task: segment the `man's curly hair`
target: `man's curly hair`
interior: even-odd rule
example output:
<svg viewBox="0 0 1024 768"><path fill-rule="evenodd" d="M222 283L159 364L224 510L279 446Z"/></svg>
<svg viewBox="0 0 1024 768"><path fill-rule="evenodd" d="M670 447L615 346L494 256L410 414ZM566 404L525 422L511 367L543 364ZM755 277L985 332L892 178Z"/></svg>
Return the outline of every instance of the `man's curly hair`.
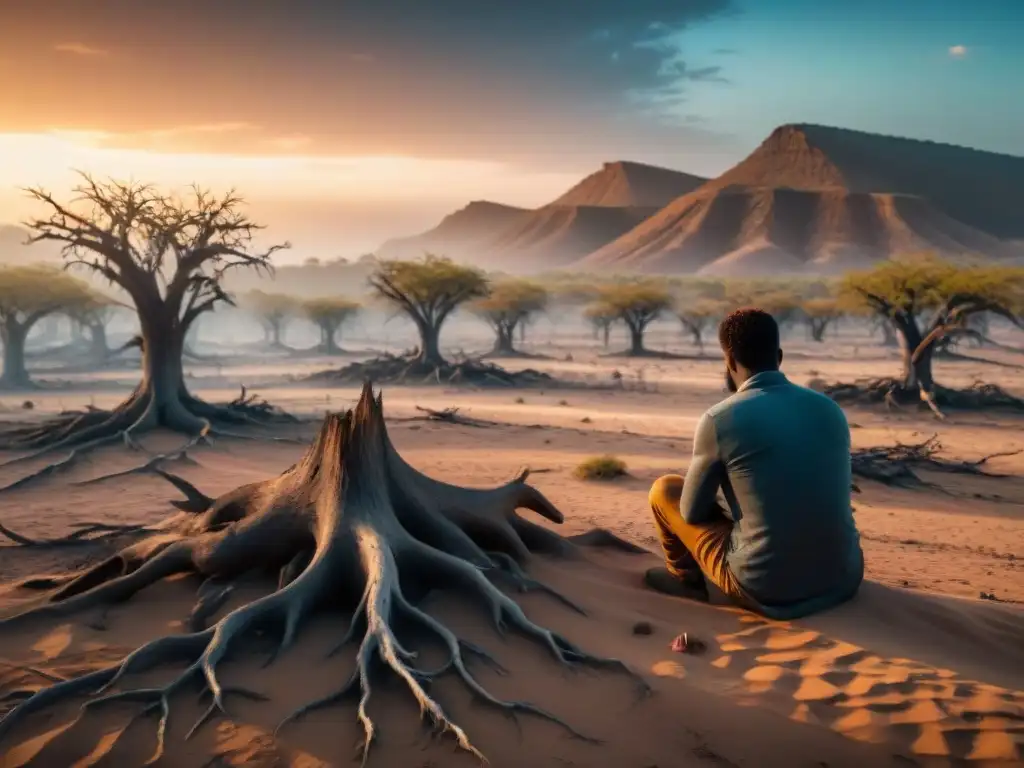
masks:
<svg viewBox="0 0 1024 768"><path fill-rule="evenodd" d="M718 331L719 341L723 351L739 365L753 371L769 370L777 368L780 343L779 327L774 318L767 312L759 308L748 307L735 310L721 321Z"/></svg>

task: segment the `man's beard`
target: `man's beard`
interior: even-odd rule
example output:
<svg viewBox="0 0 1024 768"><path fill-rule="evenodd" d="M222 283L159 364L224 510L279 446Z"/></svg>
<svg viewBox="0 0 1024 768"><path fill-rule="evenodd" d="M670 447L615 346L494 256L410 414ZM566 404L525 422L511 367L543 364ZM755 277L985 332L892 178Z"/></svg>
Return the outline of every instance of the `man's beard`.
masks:
<svg viewBox="0 0 1024 768"><path fill-rule="evenodd" d="M727 367L724 372L725 374L725 383L726 391L730 393L736 393L738 389Z"/></svg>

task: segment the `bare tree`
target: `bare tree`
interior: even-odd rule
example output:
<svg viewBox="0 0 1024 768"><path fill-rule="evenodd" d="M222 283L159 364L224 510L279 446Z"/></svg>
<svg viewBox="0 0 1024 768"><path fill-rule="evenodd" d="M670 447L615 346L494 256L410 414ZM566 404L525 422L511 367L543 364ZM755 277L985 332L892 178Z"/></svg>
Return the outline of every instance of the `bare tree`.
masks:
<svg viewBox="0 0 1024 768"><path fill-rule="evenodd" d="M205 403L189 393L184 383L182 356L186 333L198 317L222 303L234 303L221 284L226 273L235 269L272 270L270 255L288 245L276 245L260 251L251 248L252 237L259 228L242 212L243 202L233 191L219 197L196 187L184 198L166 195L147 185L114 181L99 182L84 174L72 200L62 203L42 189L29 190L32 197L50 211L48 217L26 221L33 242L50 241L61 243L66 266L88 269L120 288L131 298L141 326L138 342L142 352L142 379L130 397L113 411L91 411L58 419L44 429L16 430L6 433L8 447L51 449L59 447L95 447L160 426L196 436L216 433L224 423L245 423L272 413L265 403L237 402L223 406Z"/></svg>

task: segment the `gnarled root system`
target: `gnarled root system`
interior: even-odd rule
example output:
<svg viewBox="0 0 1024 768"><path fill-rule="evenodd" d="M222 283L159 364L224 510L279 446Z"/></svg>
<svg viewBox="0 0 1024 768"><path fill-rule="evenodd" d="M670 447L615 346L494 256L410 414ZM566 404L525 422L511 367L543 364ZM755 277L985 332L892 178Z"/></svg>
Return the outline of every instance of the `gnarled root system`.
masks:
<svg viewBox="0 0 1024 768"><path fill-rule="evenodd" d="M906 388L901 380L889 378L859 380L852 383L839 383L826 386L822 391L837 402L844 403L884 404L892 409L913 404L929 408L939 418L943 417L942 409L965 410L1000 409L1020 411L1024 409L1024 401L1007 392L997 385L976 382L967 389L957 390L936 386L931 393L923 394L918 388Z"/></svg>
<svg viewBox="0 0 1024 768"><path fill-rule="evenodd" d="M909 487L936 486L921 479L914 470L996 477L1004 476L987 470L987 464L991 459L1017 455L1022 451L1006 451L989 454L975 461L959 461L946 458L941 455L943 448L937 434L919 443L857 449L851 453L852 474L892 486Z"/></svg>
<svg viewBox="0 0 1024 768"><path fill-rule="evenodd" d="M0 465L6 467L36 460L60 450L68 451L63 457L0 487L0 493L14 490L69 468L92 451L121 442L132 449L139 449L135 438L148 430L163 427L188 435L188 441L174 452L152 458L139 467L117 475L148 470L166 460L185 457L188 450L201 443L208 443L215 437L292 441L286 437L256 437L224 429L236 425L264 425L272 421L294 423L299 420L242 389L238 397L223 405L207 403L183 391L169 403L160 404L146 386L140 386L124 403L110 411L90 407L80 411L66 411L52 419L37 423L16 425L0 433L0 449L23 451L20 455Z"/></svg>
<svg viewBox="0 0 1024 768"><path fill-rule="evenodd" d="M549 374L532 369L510 371L496 365L471 358L455 362L444 361L436 364L424 360L417 356L384 355L364 362L354 362L340 369L327 370L311 374L306 380L323 383L360 384L368 380L396 384L433 384L452 385L461 384L485 387L498 387L553 386L556 382Z"/></svg>
<svg viewBox="0 0 1024 768"><path fill-rule="evenodd" d="M427 692L429 682L444 674L456 675L478 700L513 716L521 713L555 722L577 737L584 736L550 713L528 702L500 700L475 680L471 660L500 669L497 661L484 649L462 639L417 604L421 594L411 594L403 585L454 590L486 606L497 631L513 630L546 647L559 665L606 667L631 673L619 660L595 657L560 635L537 624L495 582L548 593L579 612L581 607L527 575L522 564L533 550L569 555L577 545L517 515L516 509L529 509L559 523L562 514L537 490L526 483L526 472L507 484L487 491L444 484L417 472L400 457L386 434L381 402L367 384L354 411L328 415L315 441L301 460L275 479L243 486L212 500L180 478L163 472L187 497L175 505L182 511L138 541L83 573L47 582L53 589L27 608L0 621L0 629L41 616L56 616L124 600L162 578L191 571L207 577L189 621L189 633L150 641L110 667L53 684L24 698L0 722L0 744L33 713L69 697L86 696L85 709L115 700L141 703L142 713L158 714L157 752L163 749L172 696L183 688L200 688L210 704L190 733L224 708L231 695L259 698L257 694L221 685L217 669L226 656L259 629L277 639L275 655L288 649L312 612L348 595L355 608L349 628L337 647L356 646L355 672L333 694L298 709L285 722L321 706L352 699L364 733L363 760L377 732L367 708L380 669L397 676L433 726L451 735L462 749L481 756L469 737ZM233 580L257 565L279 570L278 590L231 611L207 628L205 623L223 605ZM163 688L126 687L127 676L167 662L184 660L188 667ZM439 640L447 659L439 668L422 668L398 627ZM636 551L632 546L605 532L583 537L579 542ZM642 693L647 685L634 675Z"/></svg>

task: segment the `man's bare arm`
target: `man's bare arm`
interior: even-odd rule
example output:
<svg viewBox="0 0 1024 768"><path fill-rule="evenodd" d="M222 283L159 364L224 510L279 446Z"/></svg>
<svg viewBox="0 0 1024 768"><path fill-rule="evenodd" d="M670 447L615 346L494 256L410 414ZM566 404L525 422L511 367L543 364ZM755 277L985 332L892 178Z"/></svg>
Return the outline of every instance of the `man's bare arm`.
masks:
<svg viewBox="0 0 1024 768"><path fill-rule="evenodd" d="M721 512L717 503L717 495L725 475L725 466L721 459L713 417L705 413L698 422L694 439L693 456L686 475L680 505L680 509L683 520L690 524L701 524L711 522L720 517Z"/></svg>

